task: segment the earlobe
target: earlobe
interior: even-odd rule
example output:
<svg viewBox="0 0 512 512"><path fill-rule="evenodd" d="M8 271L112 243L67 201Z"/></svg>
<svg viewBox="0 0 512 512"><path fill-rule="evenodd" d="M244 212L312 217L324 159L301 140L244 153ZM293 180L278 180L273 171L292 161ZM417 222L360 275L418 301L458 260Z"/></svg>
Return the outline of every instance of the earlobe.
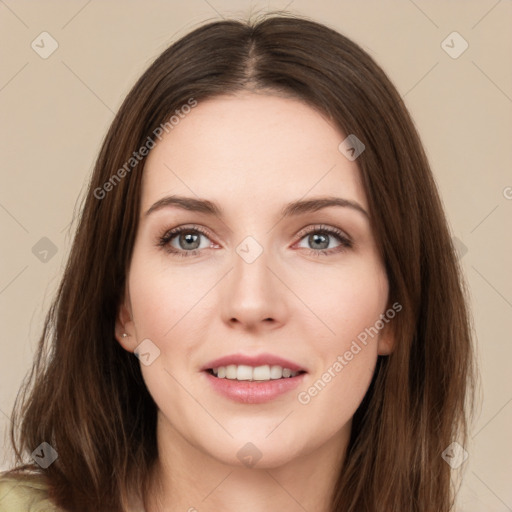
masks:
<svg viewBox="0 0 512 512"><path fill-rule="evenodd" d="M123 302L119 308L115 324L115 336L117 340L124 349L130 352L133 352L136 346L136 340L134 326L131 313L128 307Z"/></svg>

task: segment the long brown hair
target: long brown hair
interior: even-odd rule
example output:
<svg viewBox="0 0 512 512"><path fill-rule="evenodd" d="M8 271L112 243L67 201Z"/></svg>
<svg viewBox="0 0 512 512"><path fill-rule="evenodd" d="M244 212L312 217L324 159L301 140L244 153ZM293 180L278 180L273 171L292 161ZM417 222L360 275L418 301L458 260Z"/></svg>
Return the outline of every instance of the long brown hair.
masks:
<svg viewBox="0 0 512 512"><path fill-rule="evenodd" d="M451 485L451 469L441 454L456 439L463 447L468 437L469 414L473 415L476 374L470 324L460 270L432 173L417 133L400 95L380 67L355 43L327 26L291 14L273 13L254 21L229 20L205 23L167 48L137 81L120 108L103 142L84 203L67 265L55 300L48 314L32 370L16 402L11 435L18 464L42 442L48 442L58 453L58 459L45 470L54 502L70 511L125 511L131 489L141 496L156 460L156 406L144 384L137 358L120 347L114 336L115 319L123 293L138 224L144 158L126 167L131 158L183 104L244 90L266 91L299 98L329 117L345 135L355 134L366 146L357 160L369 202L372 228L385 265L390 286L389 305L398 302L404 308L394 321L396 342L393 354L379 357L373 381L353 420L351 437L332 497L332 512L396 511L419 512L448 512L456 494Z"/></svg>

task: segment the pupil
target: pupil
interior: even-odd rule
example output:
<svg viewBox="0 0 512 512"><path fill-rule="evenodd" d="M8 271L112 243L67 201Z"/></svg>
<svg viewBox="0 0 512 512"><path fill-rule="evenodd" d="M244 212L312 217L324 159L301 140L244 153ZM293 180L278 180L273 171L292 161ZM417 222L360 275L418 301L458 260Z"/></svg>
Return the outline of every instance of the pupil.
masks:
<svg viewBox="0 0 512 512"><path fill-rule="evenodd" d="M182 248L195 249L198 247L197 241L198 243L199 236L196 234L189 233L185 233L180 236L180 242L184 242L185 246L185 247ZM187 247L186 244L196 244L195 246L191 247Z"/></svg>
<svg viewBox="0 0 512 512"><path fill-rule="evenodd" d="M324 246L320 247L315 247L321 249L325 249L327 248L329 244L328 237L322 234L316 234L318 233L310 235L309 240L312 243L319 243L319 244ZM321 238L322 239L324 240L322 242Z"/></svg>

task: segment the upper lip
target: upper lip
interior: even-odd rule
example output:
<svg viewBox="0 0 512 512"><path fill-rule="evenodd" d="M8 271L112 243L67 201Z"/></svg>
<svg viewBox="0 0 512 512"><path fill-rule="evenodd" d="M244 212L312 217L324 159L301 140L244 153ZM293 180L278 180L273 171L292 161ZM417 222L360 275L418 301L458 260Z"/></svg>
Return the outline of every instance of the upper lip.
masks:
<svg viewBox="0 0 512 512"><path fill-rule="evenodd" d="M275 365L290 369L292 371L302 371L306 372L306 369L291 361L281 357L271 354L264 353L260 354L251 355L241 354L233 354L224 356L211 361L205 364L201 369L203 371L223 366L234 365L246 365L254 367L268 365L270 366Z"/></svg>

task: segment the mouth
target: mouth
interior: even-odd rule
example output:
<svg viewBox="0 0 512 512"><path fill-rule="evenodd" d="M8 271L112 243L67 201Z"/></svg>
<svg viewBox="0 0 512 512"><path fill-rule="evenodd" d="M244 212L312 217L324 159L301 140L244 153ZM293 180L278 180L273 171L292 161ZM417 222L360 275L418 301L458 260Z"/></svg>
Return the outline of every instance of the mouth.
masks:
<svg viewBox="0 0 512 512"><path fill-rule="evenodd" d="M254 366L239 364L230 364L225 366L214 366L203 370L202 374L206 377L206 381L212 390L225 399L243 404L262 404L273 401L279 397L291 401L291 392L302 384L308 372L301 369L294 370L278 365L264 365Z"/></svg>
<svg viewBox="0 0 512 512"><path fill-rule="evenodd" d="M245 404L260 404L271 401L279 397L290 399L290 393L302 383L308 373L308 369L291 360L269 353L255 354L239 353L224 356L209 362L201 368L201 372L206 378L206 383L214 392L229 400Z"/></svg>
<svg viewBox="0 0 512 512"><path fill-rule="evenodd" d="M308 372L304 370L293 370L289 368L278 365L265 365L255 366L230 364L232 365L220 366L204 370L216 379L224 379L234 381L266 382L276 380L291 379Z"/></svg>

